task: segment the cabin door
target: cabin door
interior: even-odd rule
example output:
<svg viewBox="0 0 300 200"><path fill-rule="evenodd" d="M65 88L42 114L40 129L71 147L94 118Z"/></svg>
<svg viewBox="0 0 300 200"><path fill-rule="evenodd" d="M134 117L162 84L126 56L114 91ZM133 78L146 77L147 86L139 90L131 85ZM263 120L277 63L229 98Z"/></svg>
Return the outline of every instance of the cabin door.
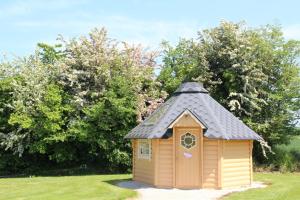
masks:
<svg viewBox="0 0 300 200"><path fill-rule="evenodd" d="M201 145L200 138L200 129L196 128L176 128L175 147L176 151L175 152L175 168L176 174L175 183L175 187L180 188L200 188L200 143Z"/></svg>

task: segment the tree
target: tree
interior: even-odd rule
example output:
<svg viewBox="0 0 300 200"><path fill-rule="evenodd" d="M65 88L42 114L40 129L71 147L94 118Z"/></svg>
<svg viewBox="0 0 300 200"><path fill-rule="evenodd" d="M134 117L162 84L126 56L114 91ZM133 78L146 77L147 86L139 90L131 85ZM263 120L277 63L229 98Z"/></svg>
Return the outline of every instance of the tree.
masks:
<svg viewBox="0 0 300 200"><path fill-rule="evenodd" d="M297 61L299 54L299 41L284 39L279 26L267 26L256 29L249 28L242 23L221 22L220 26L200 32L198 39L182 39L175 47L164 41L163 66L157 78L154 73L158 53L109 38L105 29L93 29L88 35L66 41L61 37L57 45L51 46L40 42L35 54L8 62L3 60L0 65L0 170L17 171L38 162L39 166L71 166L83 164L100 164L106 171L127 171L130 165L130 142L123 139L124 135L153 111L166 97L165 90L170 94L184 81L198 81L203 83L213 97L266 139L272 145L288 142L290 136L298 134L300 130L295 127L295 111L300 110L300 88L299 69ZM255 154L257 160L262 161L261 154Z"/></svg>
<svg viewBox="0 0 300 200"><path fill-rule="evenodd" d="M296 134L300 134L295 127L295 119L294 114L299 108L300 89L299 68L297 62L299 55L299 41L290 40L286 41L283 36L280 27L268 25L258 29L252 29L247 27L242 23L221 22L220 26L200 32L197 40L189 39L191 40L183 39L174 47L165 44L164 61L162 71L158 78L163 83L163 88L170 93L182 82L188 80L201 81L211 94L219 102L261 135L272 145L288 142L290 136Z"/></svg>
<svg viewBox="0 0 300 200"><path fill-rule="evenodd" d="M55 64L55 62L61 59L65 56L64 53L64 51L62 49L62 44L56 44L53 46L43 43L39 43L37 44L38 50L39 59L45 64Z"/></svg>
<svg viewBox="0 0 300 200"><path fill-rule="evenodd" d="M76 114L70 127L70 131L73 135L80 134L80 142L88 146L89 154L93 155L93 159L103 163L107 167L114 167L114 169L127 169L130 164L130 149L129 141L124 141L125 134L136 125L138 120L142 119L146 110L146 101L158 98L160 94L156 88L157 84L154 78L154 72L156 52L146 51L140 46L135 47L127 44L118 42L107 37L107 32L103 29L95 29L86 37L82 37L78 40L72 40L65 44L67 55L61 64L62 71L59 81L68 95L73 97L71 104L76 108Z"/></svg>
<svg viewBox="0 0 300 200"><path fill-rule="evenodd" d="M38 44L38 50L35 55L9 63L10 68L15 70L9 85L10 94L9 100L1 96L4 103L0 105L11 109L11 113L6 116L6 120L2 123L5 130L1 134L1 148L19 155L37 159L42 164L49 161L53 164L98 163L107 170L127 170L130 163L130 143L123 138L127 132L137 124L147 113L147 101L153 102L161 96L157 88L159 85L154 76L156 52L148 51L139 46L134 46L108 38L105 29L93 29L87 37L75 38L69 41L60 38L60 44L53 46L45 44ZM3 89L5 85L3 81L10 81L9 73L5 72L6 66L2 64Z"/></svg>

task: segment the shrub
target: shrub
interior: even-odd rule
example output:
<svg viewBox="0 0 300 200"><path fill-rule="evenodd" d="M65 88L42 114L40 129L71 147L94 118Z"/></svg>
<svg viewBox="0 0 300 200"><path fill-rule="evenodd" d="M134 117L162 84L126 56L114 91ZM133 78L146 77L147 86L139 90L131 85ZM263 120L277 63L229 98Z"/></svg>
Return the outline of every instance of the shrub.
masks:
<svg viewBox="0 0 300 200"><path fill-rule="evenodd" d="M273 150L275 154L270 156L268 159L268 166L263 167L266 169L267 168L272 171L274 170L282 172L292 172L300 170L300 148L299 150L295 149L290 149L281 145L273 148Z"/></svg>

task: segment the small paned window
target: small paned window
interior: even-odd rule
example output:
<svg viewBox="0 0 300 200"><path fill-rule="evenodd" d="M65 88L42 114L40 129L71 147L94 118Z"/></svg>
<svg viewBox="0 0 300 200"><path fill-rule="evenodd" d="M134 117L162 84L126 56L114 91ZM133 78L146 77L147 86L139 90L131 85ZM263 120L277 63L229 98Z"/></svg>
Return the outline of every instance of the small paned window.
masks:
<svg viewBox="0 0 300 200"><path fill-rule="evenodd" d="M193 134L189 133L187 133L181 136L181 145L187 149L189 149L196 145L196 138Z"/></svg>
<svg viewBox="0 0 300 200"><path fill-rule="evenodd" d="M150 160L151 158L151 140L144 139L140 139L139 141L138 139L138 158L141 159L146 159Z"/></svg>

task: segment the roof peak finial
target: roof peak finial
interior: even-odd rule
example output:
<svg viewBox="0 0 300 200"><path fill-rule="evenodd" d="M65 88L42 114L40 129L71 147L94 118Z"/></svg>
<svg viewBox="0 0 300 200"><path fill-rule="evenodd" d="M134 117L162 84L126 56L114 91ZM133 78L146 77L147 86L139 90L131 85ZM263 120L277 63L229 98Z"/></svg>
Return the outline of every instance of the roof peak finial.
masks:
<svg viewBox="0 0 300 200"><path fill-rule="evenodd" d="M196 82L183 82L177 89L175 92L176 93L208 93L208 91L204 88L202 83Z"/></svg>

